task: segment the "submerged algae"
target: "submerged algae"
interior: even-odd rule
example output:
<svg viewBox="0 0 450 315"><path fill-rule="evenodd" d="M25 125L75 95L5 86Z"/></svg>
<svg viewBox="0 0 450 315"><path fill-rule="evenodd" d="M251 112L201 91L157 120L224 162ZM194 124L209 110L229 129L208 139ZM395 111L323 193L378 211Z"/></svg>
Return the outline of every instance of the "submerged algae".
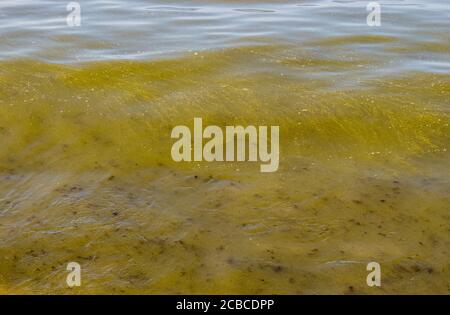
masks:
<svg viewBox="0 0 450 315"><path fill-rule="evenodd" d="M71 66L49 64L26 60L1 62L0 101L1 180L0 185L0 286L9 293L328 293L449 293L449 262L449 120L450 77L444 74L410 73L395 77L369 78L347 89L326 77L311 79L308 75L302 76L280 60L291 60L295 51L282 47L246 47L172 60L144 62L113 61ZM280 125L280 170L271 174L260 174L256 166L245 163L174 163L170 155L170 131L174 126L191 122L194 117L202 117L209 125ZM83 284L80 288L67 289L65 265L72 260L82 264ZM365 266L371 260L382 264L382 288L367 288ZM355 80L350 71L345 78L348 82ZM325 63L324 68L333 69L333 63Z"/></svg>

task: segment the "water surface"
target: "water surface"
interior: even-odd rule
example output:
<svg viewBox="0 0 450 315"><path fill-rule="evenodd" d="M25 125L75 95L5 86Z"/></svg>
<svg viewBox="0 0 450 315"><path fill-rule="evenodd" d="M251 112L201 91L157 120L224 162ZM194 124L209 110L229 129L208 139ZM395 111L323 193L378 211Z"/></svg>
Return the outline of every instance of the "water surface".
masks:
<svg viewBox="0 0 450 315"><path fill-rule="evenodd" d="M450 13L447 0L382 1L381 27L366 26L366 1L143 1L137 0L81 1L82 26L66 26L66 1L1 1L0 7L0 293L281 293L450 293L450 262L449 205ZM194 117L202 117L205 125L280 125L280 170L270 174L259 173L259 163L174 163L170 157L172 127L180 124L192 126ZM377 260L382 265L382 287L373 289L366 285L366 263ZM67 262L78 261L82 267L82 287L69 289L65 282Z"/></svg>

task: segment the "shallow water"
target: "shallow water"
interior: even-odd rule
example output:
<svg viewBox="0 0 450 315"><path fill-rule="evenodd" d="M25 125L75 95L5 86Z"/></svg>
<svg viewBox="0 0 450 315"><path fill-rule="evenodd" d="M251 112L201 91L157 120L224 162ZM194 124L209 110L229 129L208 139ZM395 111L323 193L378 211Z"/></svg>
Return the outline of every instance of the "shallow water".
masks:
<svg viewBox="0 0 450 315"><path fill-rule="evenodd" d="M0 201L0 292L5 293L365 293L450 293L449 143L450 75L450 11L445 0L421 1L382 1L382 26L366 26L366 1L82 1L82 26L67 27L65 2L41 1L1 1L0 6ZM259 163L174 163L171 158L171 129L179 124L192 126L193 117L202 117L205 125L280 125L280 169L274 173L259 173ZM366 263L377 260L382 266L382 287L373 288L366 286ZM68 289L66 265L73 260L82 265L82 287Z"/></svg>

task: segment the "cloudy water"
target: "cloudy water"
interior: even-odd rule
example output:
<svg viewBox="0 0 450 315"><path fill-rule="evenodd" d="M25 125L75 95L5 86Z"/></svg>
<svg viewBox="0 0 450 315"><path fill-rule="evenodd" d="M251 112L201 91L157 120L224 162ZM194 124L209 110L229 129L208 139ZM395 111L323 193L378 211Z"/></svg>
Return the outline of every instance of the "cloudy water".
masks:
<svg viewBox="0 0 450 315"><path fill-rule="evenodd" d="M2 0L0 6L0 293L243 293L247 294L384 293L450 293L450 135L450 13L448 0L381 1L381 26L368 26L368 1L264 1L246 0L206 1L80 0L80 25L68 18L67 1ZM173 162L171 131L177 125L193 126L195 116L203 119L203 126L280 126L279 170L261 174L259 162ZM68 262L77 262L82 268L82 286L69 288L66 282ZM382 287L369 287L366 283L368 262L378 262L382 269Z"/></svg>

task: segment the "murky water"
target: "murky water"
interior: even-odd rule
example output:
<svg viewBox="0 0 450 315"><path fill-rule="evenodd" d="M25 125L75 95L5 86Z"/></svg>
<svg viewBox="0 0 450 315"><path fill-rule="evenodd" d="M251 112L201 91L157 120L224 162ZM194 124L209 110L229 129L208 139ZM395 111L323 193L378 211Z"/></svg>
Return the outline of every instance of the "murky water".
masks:
<svg viewBox="0 0 450 315"><path fill-rule="evenodd" d="M0 292L5 293L340 293L450 293L450 162L449 158L450 62L450 13L448 0L380 1L382 13L380 28L366 25L366 1L147 1L103 0L81 1L81 27L67 27L66 1L2 1L0 10ZM259 173L259 163L174 163L171 158L171 129L178 124L192 126L194 117L202 117L205 125L280 125L280 169L274 173ZM382 264L382 287L366 286L366 264L374 260ZM67 263L73 261L82 265L82 286L70 289L66 285Z"/></svg>

